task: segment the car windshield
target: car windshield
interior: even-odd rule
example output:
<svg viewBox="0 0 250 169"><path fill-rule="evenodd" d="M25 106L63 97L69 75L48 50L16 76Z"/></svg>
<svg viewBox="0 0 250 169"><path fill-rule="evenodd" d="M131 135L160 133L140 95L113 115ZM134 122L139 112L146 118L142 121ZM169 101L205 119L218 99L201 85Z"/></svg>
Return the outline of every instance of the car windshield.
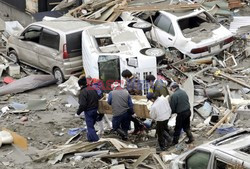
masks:
<svg viewBox="0 0 250 169"><path fill-rule="evenodd" d="M214 18L207 13L206 12L202 12L197 15L185 18L178 20L178 23L181 30L183 34L183 36L187 38L200 37L203 35L207 37L211 37L212 35L212 31L220 27L219 23L218 25Z"/></svg>

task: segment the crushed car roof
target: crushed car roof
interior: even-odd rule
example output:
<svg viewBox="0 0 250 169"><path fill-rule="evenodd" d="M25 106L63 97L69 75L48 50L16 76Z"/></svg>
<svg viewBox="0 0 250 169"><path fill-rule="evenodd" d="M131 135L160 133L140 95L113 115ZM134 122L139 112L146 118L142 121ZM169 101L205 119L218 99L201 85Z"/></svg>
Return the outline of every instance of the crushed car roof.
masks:
<svg viewBox="0 0 250 169"><path fill-rule="evenodd" d="M240 130L210 142L201 146L207 149L209 148L221 151L236 157L246 162L250 163L250 141L249 143L250 137L250 131L249 129L247 130Z"/></svg>
<svg viewBox="0 0 250 169"><path fill-rule="evenodd" d="M33 23L36 25L46 26L54 29L57 30L64 32L70 32L75 29L78 28L89 26L91 25L90 23L77 19L72 18L68 18L64 17L66 18L60 18L48 21L44 21Z"/></svg>

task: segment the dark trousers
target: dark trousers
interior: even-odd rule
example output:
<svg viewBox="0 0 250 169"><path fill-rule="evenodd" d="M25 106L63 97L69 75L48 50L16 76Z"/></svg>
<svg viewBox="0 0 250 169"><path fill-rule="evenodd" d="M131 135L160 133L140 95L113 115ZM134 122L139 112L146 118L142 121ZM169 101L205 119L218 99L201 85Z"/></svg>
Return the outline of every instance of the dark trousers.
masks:
<svg viewBox="0 0 250 169"><path fill-rule="evenodd" d="M97 107L96 109L88 110L89 111L84 111L86 124L87 126L87 138L89 142L94 142L99 140L99 138L97 134L96 133L94 126L99 117L99 114L97 112Z"/></svg>
<svg viewBox="0 0 250 169"><path fill-rule="evenodd" d="M137 131L141 130L143 127L144 126L140 123L139 119L138 119L135 117L131 116L131 120L134 124L134 130Z"/></svg>
<svg viewBox="0 0 250 169"><path fill-rule="evenodd" d="M121 114L123 115L116 116L112 118L112 127L115 132L118 129L122 129L126 134L130 128L131 114L132 113L127 112L125 113Z"/></svg>
<svg viewBox="0 0 250 169"><path fill-rule="evenodd" d="M190 129L190 120L191 112L192 111L188 110L177 114L176 120L176 124L174 130L174 137L178 137L177 138L180 136L182 128L186 134Z"/></svg>
<svg viewBox="0 0 250 169"><path fill-rule="evenodd" d="M168 120L164 120L166 121L157 121L156 126L156 132L158 139L159 146L162 148L165 148L166 144L166 141L170 143L171 143L171 138L169 134L168 125Z"/></svg>

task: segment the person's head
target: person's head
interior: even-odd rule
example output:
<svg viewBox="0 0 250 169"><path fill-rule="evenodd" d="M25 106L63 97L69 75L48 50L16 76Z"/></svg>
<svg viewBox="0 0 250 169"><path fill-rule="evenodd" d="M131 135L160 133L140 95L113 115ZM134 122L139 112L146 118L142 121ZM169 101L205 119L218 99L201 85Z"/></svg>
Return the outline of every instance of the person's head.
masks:
<svg viewBox="0 0 250 169"><path fill-rule="evenodd" d="M120 83L116 82L115 82L111 85L111 89L114 90L115 90L115 89L120 87Z"/></svg>
<svg viewBox="0 0 250 169"><path fill-rule="evenodd" d="M151 85L149 86L153 86L153 84L155 80L156 79L154 75L147 75L146 77L146 81Z"/></svg>
<svg viewBox="0 0 250 169"><path fill-rule="evenodd" d="M153 93L149 92L151 93L148 93L146 97L147 97L147 99L153 102L157 99L157 96Z"/></svg>
<svg viewBox="0 0 250 169"><path fill-rule="evenodd" d="M174 92L179 88L179 84L175 82L172 82L170 85L170 90Z"/></svg>
<svg viewBox="0 0 250 169"><path fill-rule="evenodd" d="M122 72L122 77L126 79L126 80L132 77L132 75L131 71L130 71L127 69Z"/></svg>
<svg viewBox="0 0 250 169"><path fill-rule="evenodd" d="M86 87L87 85L87 80L85 76L81 76L78 81L78 85L82 88L82 87Z"/></svg>

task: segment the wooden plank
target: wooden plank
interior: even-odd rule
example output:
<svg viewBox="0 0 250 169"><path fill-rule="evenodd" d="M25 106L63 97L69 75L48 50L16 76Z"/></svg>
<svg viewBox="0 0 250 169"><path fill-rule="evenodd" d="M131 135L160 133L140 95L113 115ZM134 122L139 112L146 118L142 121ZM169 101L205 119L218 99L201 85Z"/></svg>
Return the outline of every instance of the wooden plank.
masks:
<svg viewBox="0 0 250 169"><path fill-rule="evenodd" d="M155 158L159 164L160 164L163 169L168 169L168 168L161 159L159 155L155 154L153 154L153 158Z"/></svg>
<svg viewBox="0 0 250 169"><path fill-rule="evenodd" d="M89 5L87 4L83 4L79 6L78 7L71 10L66 14L69 15L67 14L72 15L74 15L72 14L83 9L84 8L85 8Z"/></svg>
<svg viewBox="0 0 250 169"><path fill-rule="evenodd" d="M121 15L122 11L116 11L116 9L113 11L115 11L108 19L107 21L112 22L113 22ZM123 0L122 3L119 4L118 8L121 7L121 8L127 5L127 0Z"/></svg>
<svg viewBox="0 0 250 169"><path fill-rule="evenodd" d="M97 10L97 9L101 8L111 2L113 1L111 0L101 0L103 1L95 2L91 5L91 7L93 10Z"/></svg>
<svg viewBox="0 0 250 169"><path fill-rule="evenodd" d="M104 21L108 19L114 11L118 6L118 4L115 5L109 9L104 12L101 17L96 20L99 20Z"/></svg>
<svg viewBox="0 0 250 169"><path fill-rule="evenodd" d="M214 129L218 129L216 128L222 124L220 123L222 123L228 118L230 114L236 110L236 108L237 107L233 106L232 110L226 110L226 113L222 119L214 125L212 129L211 129L205 134L208 136L209 136L216 130Z"/></svg>
<svg viewBox="0 0 250 169"><path fill-rule="evenodd" d="M97 142L91 143L87 142L80 142L76 144L75 144L59 146L57 149L48 150L43 154L40 155L39 158L38 158L33 161L38 162L39 162L50 159L51 162L55 164L57 162L61 160L65 154L67 154L77 152L87 152L92 150L101 145L107 143L105 142Z"/></svg>
<svg viewBox="0 0 250 169"><path fill-rule="evenodd" d="M105 6L100 9L96 11L90 15L85 18L89 19L96 19L101 17L102 13L108 9L110 7Z"/></svg>
<svg viewBox="0 0 250 169"><path fill-rule="evenodd" d="M188 4L182 5L184 4L172 5L153 5L141 6L125 7L120 6L117 10L114 10L118 12L119 10L120 12L127 11L134 12L151 11L157 11L162 10L166 11L181 10L189 10L199 8L201 5L197 3L193 4Z"/></svg>
<svg viewBox="0 0 250 169"><path fill-rule="evenodd" d="M146 151L145 149L145 152L138 158L136 162L132 164L133 168L137 168L137 166L143 162L151 153L152 155L152 152L150 151Z"/></svg>
<svg viewBox="0 0 250 169"><path fill-rule="evenodd" d="M219 75L228 79L239 84L243 86L243 87L250 88L250 85L247 84L239 80L228 75L224 73L219 70L220 71L216 71L215 74L216 76L220 76Z"/></svg>
<svg viewBox="0 0 250 169"><path fill-rule="evenodd" d="M120 149L124 148L128 148L128 146L124 143L118 140L119 139L111 138L103 138L105 139L100 139L100 141L106 141L112 143L115 148L119 151L120 151Z"/></svg>
<svg viewBox="0 0 250 169"><path fill-rule="evenodd" d="M146 150L148 151L152 151L151 149L145 148L137 148L139 149L134 149L122 152L114 153L113 153L109 155L98 156L101 158L137 158L141 156Z"/></svg>

